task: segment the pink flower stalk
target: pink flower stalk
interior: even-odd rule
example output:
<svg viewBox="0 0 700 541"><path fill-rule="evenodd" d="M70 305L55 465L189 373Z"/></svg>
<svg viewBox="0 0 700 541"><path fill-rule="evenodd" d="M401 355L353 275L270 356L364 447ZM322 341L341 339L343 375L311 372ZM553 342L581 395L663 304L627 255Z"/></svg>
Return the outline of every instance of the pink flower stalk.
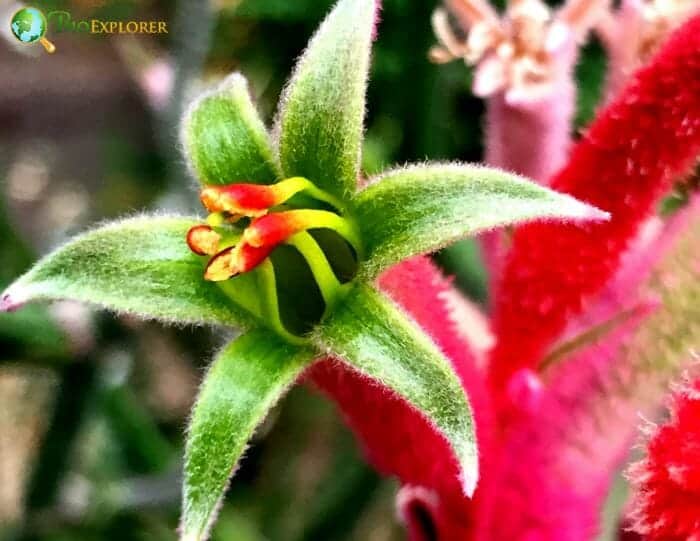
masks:
<svg viewBox="0 0 700 541"><path fill-rule="evenodd" d="M534 224L519 228L514 236L513 245L501 284L501 293L495 304L494 328L498 341L493 353L492 380L497 387L503 387L518 368L535 366L570 318L584 310L584 300L602 289L619 267L621 258L644 223L650 218L662 196L669 191L675 178L688 171L700 152L700 34L686 31L699 23L693 18L681 32L676 33L650 65L638 72L618 98L602 112L573 151L569 164L553 179L552 186L611 212L613 218L605 224L591 224L580 228L571 226L557 227L550 224Z"/></svg>
<svg viewBox="0 0 700 541"><path fill-rule="evenodd" d="M630 75L647 61L674 29L688 19L697 9L697 2L693 0L622 0L619 8L600 18L597 25L597 30L607 50L609 57L609 64L606 94L610 99L617 93Z"/></svg>
<svg viewBox="0 0 700 541"><path fill-rule="evenodd" d="M662 396L668 381L677 375L688 356L689 349L700 342L700 289L695 248L700 240L700 197L665 224L664 234L648 247L647 258L654 271L643 287L629 294L627 303L639 303L633 308L618 314L619 319L608 333L588 340L590 344L551 360L542 373L545 389L538 400L538 410L523 412L523 407L499 421L507 420L499 454L501 461L494 474L484 476L481 496L488 504L488 509L480 510L479 518L486 524L482 539L522 539L526 530L537 540L592 539L597 530L600 511L613 475L627 457L640 413L650 415Z"/></svg>
<svg viewBox="0 0 700 541"><path fill-rule="evenodd" d="M566 162L570 148L570 137L576 102L573 70L578 58L577 42L585 38L589 30L604 12L608 0L570 0L554 14L541 0L514 0L509 2L504 16L500 17L486 0L447 0L446 5L467 37L461 42L451 30L447 11L440 8L434 14L433 25L441 45L431 50L431 57L439 63L461 57L468 64L475 66L473 90L476 95L486 98L485 161L490 165L521 174L545 184ZM494 280L499 276L506 249L501 231L482 236L487 265Z"/></svg>
<svg viewBox="0 0 700 541"><path fill-rule="evenodd" d="M700 539L700 379L679 387L674 393L669 405L670 419L660 427L652 429L645 458L630 468L629 476L637 492L634 499L633 529L649 541L684 541Z"/></svg>
<svg viewBox="0 0 700 541"><path fill-rule="evenodd" d="M654 216L657 205L679 174L687 173L700 152L700 16L689 20L601 114L572 152L571 160L553 180L553 186L612 212L612 222L579 227L544 224L521 226L515 231L492 321L496 344L486 362L464 340L453 315L455 293L427 260L419 258L396 267L381 277L380 286L424 328L451 361L471 399L476 418L482 476L473 500L466 499L459 486L456 466L446 444L420 415L388 391L329 359L313 368L309 377L336 402L361 441L370 461L384 473L397 476L403 484L398 500L398 513L406 524L412 541L522 540L535 541L586 540L595 534L601 507L614 471L627 456L637 413L655 405L667 381L679 371L692 343L700 343L698 262L693 248L698 243L700 203L697 197L669 220Z"/></svg>

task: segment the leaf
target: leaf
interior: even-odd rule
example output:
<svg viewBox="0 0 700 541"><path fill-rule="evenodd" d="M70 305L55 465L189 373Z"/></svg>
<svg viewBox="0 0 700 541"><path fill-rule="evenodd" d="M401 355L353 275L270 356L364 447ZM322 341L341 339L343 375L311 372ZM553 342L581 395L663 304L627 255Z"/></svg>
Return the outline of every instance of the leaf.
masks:
<svg viewBox="0 0 700 541"><path fill-rule="evenodd" d="M307 178L321 188L341 197L353 193L359 172L366 88L373 28L375 20L376 0L341 0L326 19L312 39L283 95L278 118L279 151L283 170L287 177L300 176Z"/></svg>
<svg viewBox="0 0 700 541"><path fill-rule="evenodd" d="M229 478L254 431L270 410L313 358L313 352L285 343L272 331L257 329L236 339L219 354L206 376L193 412L187 440L181 528L182 540L199 541L207 538Z"/></svg>
<svg viewBox="0 0 700 541"><path fill-rule="evenodd" d="M377 381L398 394L425 416L446 439L454 453L460 468L463 491L469 496L473 493L478 477L478 462L474 423L470 406L461 385L446 359L428 337L388 300L367 285L357 284L328 320L313 332L312 341L330 355L341 358L365 375Z"/></svg>
<svg viewBox="0 0 700 541"><path fill-rule="evenodd" d="M519 177L499 170L474 165L439 164L414 166L388 172L371 181L370 185L355 196L355 215L365 243L366 259L361 269L366 278L374 277L383 269L413 255L435 251L466 236L501 226L539 219L586 220L601 220L609 218L608 214L564 194L560 194Z"/></svg>
<svg viewBox="0 0 700 541"><path fill-rule="evenodd" d="M203 261L188 249L185 238L188 229L199 221L195 218L171 217L140 217L112 223L78 236L42 259L28 272L11 285L2 296L2 308L10 309L30 301L68 299L96 304L109 309L177 323L201 323L242 326L252 318L228 298L214 283L203 281Z"/></svg>
<svg viewBox="0 0 700 541"><path fill-rule="evenodd" d="M279 176L280 170L266 130L251 99L246 79L238 72L227 77L218 87L194 101L185 114L182 126L182 139L185 153L194 176L203 184L228 184L236 182L261 183L273 183Z"/></svg>

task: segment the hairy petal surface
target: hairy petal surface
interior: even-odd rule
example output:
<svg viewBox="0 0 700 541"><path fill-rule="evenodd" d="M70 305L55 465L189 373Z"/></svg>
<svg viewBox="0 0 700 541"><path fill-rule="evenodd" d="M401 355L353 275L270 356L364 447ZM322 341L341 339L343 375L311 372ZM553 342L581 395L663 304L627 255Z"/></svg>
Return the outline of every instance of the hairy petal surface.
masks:
<svg viewBox="0 0 700 541"><path fill-rule="evenodd" d="M388 172L371 181L369 186L357 194L354 200L356 217L362 232L367 256L362 269L366 276L373 277L382 270L410 256L437 250L463 237L497 227L525 221L561 219L565 220L606 219L606 214L569 196L557 193L509 173L476 165L439 164L435 165L419 165Z"/></svg>
<svg viewBox="0 0 700 541"><path fill-rule="evenodd" d="M367 383L373 380L399 396L424 416L449 444L452 460L456 463L462 490L468 496L473 492L478 476L478 460L471 408L458 379L439 349L390 302L368 286L359 284L355 287L327 322L314 331L313 341L327 353L344 361L367 379Z"/></svg>
<svg viewBox="0 0 700 541"><path fill-rule="evenodd" d="M545 375L547 381L520 391L519 410L510 417L498 451L492 459L492 468L485 472L478 494L480 498L478 541L530 538L540 541L580 541L594 538L599 526L601 508L615 472L628 452L637 412L637 403L627 398L623 389L628 380L626 369L616 366L621 350L654 306L643 306L611 333L552 368Z"/></svg>
<svg viewBox="0 0 700 541"><path fill-rule="evenodd" d="M553 181L552 187L609 211L613 217L609 223L587 225L581 228L535 224L521 227L514 236L513 247L495 305L494 328L499 342L492 355L493 381L502 386L517 368L536 364L543 351L563 329L569 316L581 311L584 299L600 290L618 269L621 256L677 175L687 171L700 152L700 17L695 17L675 34L648 67L639 71L619 97L605 109L573 151L570 163Z"/></svg>
<svg viewBox="0 0 700 541"><path fill-rule="evenodd" d="M268 330L256 329L238 338L224 349L216 358L206 376L194 409L187 437L181 530L182 539L188 541L207 539L209 529L216 517L219 504L234 469L254 431L270 410L313 358L313 352L290 345Z"/></svg>
<svg viewBox="0 0 700 541"><path fill-rule="evenodd" d="M229 299L216 285L202 279L203 263L188 248L184 240L188 229L199 222L196 218L155 216L150 218L145 216L111 223L76 237L38 262L3 293L0 303L0 309L9 310L31 301L69 299L95 304L111 310L177 323L213 324L235 326L249 324L249 316Z"/></svg>
<svg viewBox="0 0 700 541"><path fill-rule="evenodd" d="M286 177L301 176L310 179L320 188L341 197L353 192L359 172L366 88L373 28L378 7L377 0L340 0L314 36L298 64L295 72L282 98L277 125L280 158Z"/></svg>
<svg viewBox="0 0 700 541"><path fill-rule="evenodd" d="M182 123L181 136L184 151L190 168L196 178L203 184L229 184L237 182L258 183L273 183L280 175L280 169L265 127L250 97L247 80L240 73L234 73L225 79L213 90L204 94L192 103L186 112Z"/></svg>

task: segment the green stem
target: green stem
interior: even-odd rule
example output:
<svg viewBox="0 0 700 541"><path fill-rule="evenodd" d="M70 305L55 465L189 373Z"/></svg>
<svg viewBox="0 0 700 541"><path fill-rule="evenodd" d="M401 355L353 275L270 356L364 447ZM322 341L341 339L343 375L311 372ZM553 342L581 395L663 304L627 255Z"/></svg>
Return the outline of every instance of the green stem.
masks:
<svg viewBox="0 0 700 541"><path fill-rule="evenodd" d="M308 232L301 232L288 239L287 244L294 246L306 260L313 275L318 285L324 300L326 306L323 314L326 315L335 302L341 289L341 285L334 272L324 253L318 244Z"/></svg>
<svg viewBox="0 0 700 541"><path fill-rule="evenodd" d="M276 332L284 339L291 344L302 345L308 343L305 338L294 335L287 331L281 319L279 308L279 301L277 293L276 280L272 263L269 258L260 264L256 270L256 274L258 278L258 284L261 297L261 309L263 320Z"/></svg>

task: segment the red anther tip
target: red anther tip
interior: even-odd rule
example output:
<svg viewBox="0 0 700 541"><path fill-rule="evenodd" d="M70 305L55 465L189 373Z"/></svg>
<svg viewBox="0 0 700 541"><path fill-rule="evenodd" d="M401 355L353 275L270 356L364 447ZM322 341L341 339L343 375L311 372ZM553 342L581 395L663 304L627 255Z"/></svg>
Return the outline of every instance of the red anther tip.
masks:
<svg viewBox="0 0 700 541"><path fill-rule="evenodd" d="M205 280L212 281L223 281L242 273L252 271L268 257L274 248L274 246L255 247L243 242L235 247L231 247L221 251L210 260L205 270L204 276Z"/></svg>
<svg viewBox="0 0 700 541"><path fill-rule="evenodd" d="M201 201L205 208L211 212L226 212L232 214L253 217L264 215L269 208L279 203L277 195L273 186L250 184L234 184L223 186L209 186L203 189L200 194Z"/></svg>

